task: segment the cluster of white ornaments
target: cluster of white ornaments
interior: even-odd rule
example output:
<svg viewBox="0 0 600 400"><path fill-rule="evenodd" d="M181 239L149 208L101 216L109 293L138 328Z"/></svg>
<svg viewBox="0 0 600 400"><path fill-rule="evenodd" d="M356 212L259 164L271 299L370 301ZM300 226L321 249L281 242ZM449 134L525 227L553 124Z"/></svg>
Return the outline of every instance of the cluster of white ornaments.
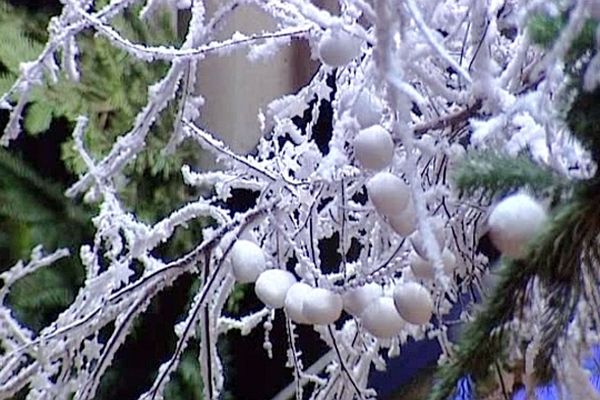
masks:
<svg viewBox="0 0 600 400"><path fill-rule="evenodd" d="M395 286L392 297L384 295L382 286L375 283L369 283L363 286L352 288L341 294L322 287L313 287L303 282L298 282L293 274L288 271L280 269L266 269L266 258L262 249L251 241L239 239L233 246L229 255L234 277L239 283L255 282L255 294L268 307L274 309L283 308L290 319L298 324L327 325L335 322L342 316L342 310L359 319L364 329L375 337L388 338L397 335L406 324L423 325L429 323L433 310L433 301L428 289L416 282L400 283Z"/></svg>
<svg viewBox="0 0 600 400"><path fill-rule="evenodd" d="M356 136L353 142L354 155L360 166L368 170L378 171L368 181L366 185L368 196L376 211L385 218L396 233L404 237L410 237L414 248L409 256L409 260L412 272L417 279L426 280L432 280L435 276L434 264L427 258L421 238L417 231L417 218L408 185L400 178L389 172L382 170L390 166L394 155L394 145L391 135L383 126L375 124L367 128L362 129ZM444 247L445 243L444 231L442 226L438 226L434 231L435 237L442 251L442 260L445 273L452 275L456 266L456 258L452 251Z"/></svg>
<svg viewBox="0 0 600 400"><path fill-rule="evenodd" d="M259 246L248 240L238 240L234 245L230 254L233 273L237 281L245 283L255 282L255 294L267 306L274 309L283 308L290 319L298 324L325 325L335 323L341 316L343 311L358 319L365 330L378 338L388 338L397 335L407 324L426 325L432 316L434 305L429 289L417 282L402 282L395 285L391 296L385 295L382 286L376 283L368 283L362 286L351 288L341 294L322 287L314 287L304 282L298 282L292 273L279 269L267 269L265 254ZM369 198L377 212L387 220L394 231L405 238L411 236L414 248L419 252L413 251L409 257L413 274L417 279L432 279L434 275L433 264L424 258L416 227L416 215L408 186L401 178L384 170L390 166L394 157L394 142L388 130L380 124L383 106L367 89L351 94L352 102L348 104L361 129L353 139L353 154L360 167L375 174L368 181L366 185ZM328 29L323 34L318 44L318 56L324 64L336 68L347 64L360 55L361 40L345 31ZM452 272L457 260L450 250L444 249L442 256L446 272ZM436 230L436 237L443 249L443 229L440 236Z"/></svg>

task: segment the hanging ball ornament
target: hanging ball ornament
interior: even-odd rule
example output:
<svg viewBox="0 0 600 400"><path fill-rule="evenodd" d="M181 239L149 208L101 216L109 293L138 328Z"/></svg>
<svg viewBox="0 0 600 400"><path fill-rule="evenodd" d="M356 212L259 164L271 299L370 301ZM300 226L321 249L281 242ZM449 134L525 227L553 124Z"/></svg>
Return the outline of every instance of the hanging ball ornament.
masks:
<svg viewBox="0 0 600 400"><path fill-rule="evenodd" d="M349 33L342 30L335 30L327 29L323 34L318 45L318 52L320 60L325 64L334 67L339 67L345 65L360 55L362 41Z"/></svg>
<svg viewBox="0 0 600 400"><path fill-rule="evenodd" d="M306 296L304 299L302 312L308 323L316 325L326 325L335 322L341 315L343 305L342 296L324 288L313 288Z"/></svg>
<svg viewBox="0 0 600 400"><path fill-rule="evenodd" d="M434 279L435 275L435 270L432 262L420 256L416 251L412 250L409 254L408 258L410 266L414 276L419 279L430 280ZM456 257L452 251L445 247L441 255L444 270L446 274L452 276L456 268Z"/></svg>
<svg viewBox="0 0 600 400"><path fill-rule="evenodd" d="M294 275L288 271L279 269L270 269L261 273L255 283L255 292L258 298L266 305L271 308L280 308L284 306L284 304L287 292L296 281Z"/></svg>
<svg viewBox="0 0 600 400"><path fill-rule="evenodd" d="M354 155L362 167L373 170L380 170L388 166L392 161L394 153L394 144L391 135L385 128L380 125L373 125L360 131L353 140Z"/></svg>
<svg viewBox="0 0 600 400"><path fill-rule="evenodd" d="M405 321L401 318L396 309L392 298L386 297L380 297L369 305L363 312L360 319L365 330L374 336L381 338L388 338L397 335L401 330L405 324Z"/></svg>
<svg viewBox="0 0 600 400"><path fill-rule="evenodd" d="M302 282L297 282L292 285L287 292L284 304L284 308L289 318L293 321L300 324L307 324L308 322L303 313L303 304L305 297L314 289L309 285Z"/></svg>
<svg viewBox="0 0 600 400"><path fill-rule="evenodd" d="M368 181L366 185L369 198L378 212L386 216L392 216L400 214L406 209L410 198L409 189L402 179L388 172L379 172Z"/></svg>
<svg viewBox="0 0 600 400"><path fill-rule="evenodd" d="M402 318L412 324L419 325L426 324L430 320L433 309L433 300L428 290L417 282L408 282L396 285L393 294L394 303L398 312Z"/></svg>
<svg viewBox="0 0 600 400"><path fill-rule="evenodd" d="M497 249L505 255L515 259L524 258L527 245L541 230L547 219L547 214L545 208L537 201L528 195L523 193L518 193L513 195L506 197L495 206L488 219L488 223L491 241Z"/></svg>
<svg viewBox="0 0 600 400"><path fill-rule="evenodd" d="M236 280L241 283L247 283L256 281L260 273L265 270L266 266L265 254L261 248L252 241L240 239L236 241L230 251L230 259L232 264L233 274Z"/></svg>
<svg viewBox="0 0 600 400"><path fill-rule="evenodd" d="M363 311L369 304L382 296L383 290L379 284L374 283L370 283L365 285L350 289L342 295L344 310L350 314L357 317L361 315Z"/></svg>
<svg viewBox="0 0 600 400"><path fill-rule="evenodd" d="M362 90L356 99L352 107L352 112L359 124L363 128L367 128L380 122L383 111L383 107L379 99L371 94L368 90Z"/></svg>
<svg viewBox="0 0 600 400"><path fill-rule="evenodd" d="M395 215L389 217L389 221L390 225L394 231L398 234L403 237L407 237L411 235L417 228L417 219L416 214L412 200L409 200L408 204L406 208L401 214Z"/></svg>

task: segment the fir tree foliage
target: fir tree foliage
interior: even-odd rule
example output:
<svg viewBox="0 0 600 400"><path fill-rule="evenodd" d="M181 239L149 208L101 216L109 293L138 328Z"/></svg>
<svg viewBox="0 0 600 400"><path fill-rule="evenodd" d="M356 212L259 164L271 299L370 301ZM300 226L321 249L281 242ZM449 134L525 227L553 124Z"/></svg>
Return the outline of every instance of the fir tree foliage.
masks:
<svg viewBox="0 0 600 400"><path fill-rule="evenodd" d="M89 209L70 202L63 195L64 188L43 178L35 171L16 156L0 148L0 230L3 234L0 238L0 251L5 262L9 263L25 257L36 244L43 244L47 249L65 246L75 250L87 238L91 237L92 227L90 221L91 213ZM56 314L70 304L83 280L83 269L81 264L75 257L60 262L55 268L42 269L26 277L15 284L10 292L9 301L14 306L20 320L36 331L54 319Z"/></svg>
<svg viewBox="0 0 600 400"><path fill-rule="evenodd" d="M525 188L536 194L548 194L548 190L552 189L558 194L565 183L564 179L550 169L533 161L527 153L521 153L515 157L491 151L470 152L465 159L458 165L453 174L453 179L456 185L464 195L471 196L483 192L487 195L505 194L509 191Z"/></svg>
<svg viewBox="0 0 600 400"><path fill-rule="evenodd" d="M52 119L65 118L73 124L79 115L89 115L90 124L85 136L85 143L94 157L103 157L119 135L130 128L131 121L145 103L148 86L167 72L167 64L158 62L150 64L137 60L110 44L108 40L96 37L91 32L80 37L77 43L80 50L80 80L76 81L64 75L57 75L55 81L51 79L32 91L24 119L24 128L31 134L38 134L48 129ZM124 173L123 182L133 181L134 185L124 185L121 194L128 205L147 221L153 221L170 210L174 204L182 204L191 193L180 184L178 165L198 159L198 154L183 143L177 154L168 155L163 151L169 139L176 107L171 105L163 112L164 116L151 129L156 133L150 136L148 146ZM11 6L2 0L0 6L0 91L6 91L18 75L21 62L34 59L38 56L47 37L41 17L32 18L25 11ZM172 14L165 10L157 14L157 21L150 27L138 18L140 7L134 7L115 19L115 28L124 36L136 42L152 45L176 45L180 43L174 28ZM70 171L76 175L83 171L84 163L74 151L72 137L62 144L62 158ZM99 7L108 2L98 2Z"/></svg>
<svg viewBox="0 0 600 400"><path fill-rule="evenodd" d="M95 37L91 32L79 38L81 80L75 81L64 75L57 75L32 91L24 117L24 128L28 134L37 135L49 130L53 120L64 119L72 123L81 113L90 116L90 129L86 132L85 143L95 157L104 155L116 138L129 128L131 121L145 103L148 85L163 75L168 68L164 63L149 64L133 59L103 39ZM34 245L43 244L45 248L69 247L73 252L92 238L91 216L93 207L79 205L64 197L64 182L52 182L44 178L16 156L0 148L0 255L5 268L14 260L26 258ZM131 183L120 194L126 203L147 221L154 221L176 206L185 202L192 193L180 183L179 164L197 159L197 152L193 153L184 144L175 155L167 155L163 152L170 135L175 107L171 106L165 112L166 118L152 128L156 133L150 138L147 149L124 174L123 180ZM12 286L8 300L19 320L36 332L53 321L74 299L84 279L84 271L78 257L69 257L52 268L45 268L23 278ZM47 37L46 29L48 16L21 8L0 0L0 92L6 92L19 73L21 63L36 58L42 50ZM141 43L154 44L178 44L179 40L174 30L172 14L164 10L156 15L156 22L150 27L138 18L140 7L135 7L115 20L115 26L123 35ZM166 399L202 399L198 361L187 350L174 378L166 388ZM193 223L186 229L181 229L160 251L168 256L190 247L191 238L198 233ZM70 137L62 146L62 158L68 170L75 176L81 172L84 164L73 149L73 141ZM99 398L112 398L114 377L123 371L113 367L99 390ZM99 1L99 6L106 5L107 1Z"/></svg>
<svg viewBox="0 0 600 400"><path fill-rule="evenodd" d="M595 341L593 331L597 329L600 287L600 210L600 174L598 170L590 177L580 180L569 180L523 155L513 158L489 152L474 152L462 162L454 178L457 187L467 196L483 192L489 196L499 196L515 189L525 189L535 192L541 197L552 197L551 217L543 231L529 243L526 257L519 260L503 258L496 287L465 329L452 360L439 368L438 379L429 399L440 400L451 398L461 377L470 376L478 384L490 378L498 382L501 378L500 365L506 370L521 368L527 361L526 349L531 345L534 355L528 390L539 384L547 384L553 379L564 379L571 371L565 371L569 354L568 343L579 342L575 351L584 353ZM600 88L589 92L582 87L581 73L586 70L587 63L597 52L595 38L598 22L591 18L586 21L565 55L566 68L570 71L570 81L565 90L575 96L571 101L563 94L565 122L571 133L586 149L597 164L600 158ZM528 25L530 36L535 43L548 49L555 43L565 26L569 16L568 10L556 17L538 13L531 17ZM531 333L531 325L525 322L535 303L542 304L535 333ZM579 331L573 336L573 325L579 325ZM509 396L513 388L508 388L503 395ZM522 355L515 360L514 351Z"/></svg>
<svg viewBox="0 0 600 400"><path fill-rule="evenodd" d="M528 33L534 43L546 49L550 49L556 42L561 32L568 22L569 12L558 13L558 15L552 15L546 12L538 12L529 17L528 24ZM592 18L587 18L582 28L574 39L566 54L565 60L569 68L575 67L575 61L594 49L595 43L595 34L598 21Z"/></svg>

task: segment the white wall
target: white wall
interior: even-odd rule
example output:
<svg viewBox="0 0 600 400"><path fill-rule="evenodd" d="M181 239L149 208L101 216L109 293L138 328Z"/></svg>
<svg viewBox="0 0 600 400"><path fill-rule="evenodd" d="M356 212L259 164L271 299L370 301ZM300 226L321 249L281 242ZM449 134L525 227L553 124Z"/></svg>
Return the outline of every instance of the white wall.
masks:
<svg viewBox="0 0 600 400"><path fill-rule="evenodd" d="M206 102L202 109L201 120L205 128L220 135L223 140L237 153L248 153L256 144L261 134L257 117L259 109L265 110L270 101L283 95L295 92L307 83L316 70L318 63L310 58L310 50L306 41L293 39L291 44L266 62L251 63L246 57L247 51L239 51L227 57L209 57L201 63L198 72L197 91L205 97ZM236 9L217 39L222 39L230 36L232 32L238 31L247 34L276 30L275 22L267 15L255 6L243 5ZM214 9L219 0L206 1L208 14ZM327 0L320 3L328 2L334 5L338 1ZM213 164L208 161L202 166L209 167Z"/></svg>

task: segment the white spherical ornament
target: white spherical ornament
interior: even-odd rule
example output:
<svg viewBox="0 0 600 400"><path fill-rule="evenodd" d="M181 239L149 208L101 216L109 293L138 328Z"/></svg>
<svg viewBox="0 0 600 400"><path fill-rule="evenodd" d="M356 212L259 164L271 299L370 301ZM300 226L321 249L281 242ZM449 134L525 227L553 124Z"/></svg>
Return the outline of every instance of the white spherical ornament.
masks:
<svg viewBox="0 0 600 400"><path fill-rule="evenodd" d="M297 282L292 285L287 292L284 304L284 308L289 318L296 323L304 324L308 323L303 313L303 303L305 299L313 289L310 285L302 282Z"/></svg>
<svg viewBox="0 0 600 400"><path fill-rule="evenodd" d="M342 297L338 294L326 289L320 288L313 288L304 299L302 312L308 323L316 325L326 325L335 322L341 315L343 304Z"/></svg>
<svg viewBox="0 0 600 400"><path fill-rule="evenodd" d="M429 261L420 256L413 250L409 254L408 258L410 267L413 274L416 278L421 279L432 279L435 277L433 264Z"/></svg>
<svg viewBox="0 0 600 400"><path fill-rule="evenodd" d="M360 316L364 309L372 302L380 298L383 294L383 290L381 286L375 283L371 283L355 288L350 289L342 295L344 310L350 314L357 317Z"/></svg>
<svg viewBox="0 0 600 400"><path fill-rule="evenodd" d="M410 323L417 325L426 324L430 320L433 309L433 300L428 290L421 285L415 282L408 282L396 285L393 296L395 307L402 318Z"/></svg>
<svg viewBox="0 0 600 400"><path fill-rule="evenodd" d="M369 305L364 311L360 319L361 319L363 327L372 335L381 338L388 338L397 335L401 330L405 324L405 321L401 318L396 309L392 298L386 297L380 297Z"/></svg>
<svg viewBox="0 0 600 400"><path fill-rule="evenodd" d="M367 188L368 196L378 212L386 216L392 216L400 214L406 209L410 198L409 189L407 185L398 177L388 172L379 172L367 182Z"/></svg>
<svg viewBox="0 0 600 400"><path fill-rule="evenodd" d="M344 31L333 31L328 29L321 38L318 47L319 58L322 62L332 67L339 67L345 65L361 54L361 40Z"/></svg>
<svg viewBox="0 0 600 400"><path fill-rule="evenodd" d="M413 250L408 257L409 263L414 276L419 279L433 280L435 276L435 271L433 263L422 257ZM456 266L456 258L452 251L446 248L445 247L441 254L444 270L448 275L452 276Z"/></svg>
<svg viewBox="0 0 600 400"><path fill-rule="evenodd" d="M383 108L379 100L373 96L366 90L362 90L356 99L352 107L353 114L362 128L366 128L379 123L383 112Z"/></svg>
<svg viewBox="0 0 600 400"><path fill-rule="evenodd" d="M287 292L296 281L294 275L288 271L279 269L271 269L261 273L255 283L255 292L258 298L266 305L271 308L280 308L284 306Z"/></svg>
<svg viewBox="0 0 600 400"><path fill-rule="evenodd" d="M417 226L417 219L415 210L412 201L409 201L407 206L405 210L400 214L389 217L389 221L390 225L395 232L401 236L406 237L412 234L416 230Z"/></svg>
<svg viewBox="0 0 600 400"><path fill-rule="evenodd" d="M254 282L260 273L265 270L266 264L265 255L262 249L256 244L248 240L241 239L236 241L230 251L230 258L232 265L233 275L237 281L243 283Z"/></svg>
<svg viewBox="0 0 600 400"><path fill-rule="evenodd" d="M543 206L534 199L523 193L519 193L507 197L497 204L489 216L488 223L490 231L490 237L492 242L500 252L507 256L517 259L524 257L527 244L540 232L547 219L547 214Z"/></svg>
<svg viewBox="0 0 600 400"><path fill-rule="evenodd" d="M374 125L368 128L363 129L357 134L353 142L354 154L362 167L373 170L380 170L388 166L392 161L394 153L394 144L390 133L380 125Z"/></svg>

